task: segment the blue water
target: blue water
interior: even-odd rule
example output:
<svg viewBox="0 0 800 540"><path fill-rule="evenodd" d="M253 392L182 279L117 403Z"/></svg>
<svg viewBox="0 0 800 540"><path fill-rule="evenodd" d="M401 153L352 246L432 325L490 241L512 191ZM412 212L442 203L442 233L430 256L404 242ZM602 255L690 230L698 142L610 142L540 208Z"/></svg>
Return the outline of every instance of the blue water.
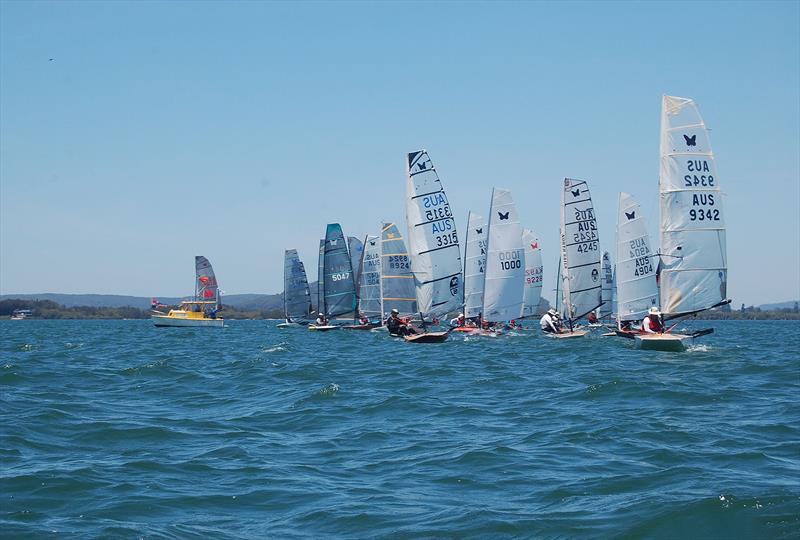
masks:
<svg viewBox="0 0 800 540"><path fill-rule="evenodd" d="M441 345L412 345L371 332L311 333L304 329L279 330L269 321L231 321L225 329L155 329L149 321L27 321L0 321L2 410L0 526L4 538L58 536L110 538L418 537L671 538L797 538L800 534L800 325L796 322L715 322L716 331L686 353L644 353L618 337L557 341L532 333L493 339L456 337ZM713 323L691 322L696 329Z"/></svg>

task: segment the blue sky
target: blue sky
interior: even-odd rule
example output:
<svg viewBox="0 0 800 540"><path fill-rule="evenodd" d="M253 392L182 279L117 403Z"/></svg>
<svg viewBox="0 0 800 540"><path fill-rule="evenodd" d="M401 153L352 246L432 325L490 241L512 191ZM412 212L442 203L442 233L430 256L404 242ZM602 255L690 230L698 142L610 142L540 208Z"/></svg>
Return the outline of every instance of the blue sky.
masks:
<svg viewBox="0 0 800 540"><path fill-rule="evenodd" d="M625 189L639 200L654 234L657 217L659 104L663 93L696 99L711 134L728 220L729 294L736 305L800 298L800 2L543 3L417 3L5 2L0 3L0 293L86 292L173 296L192 292L194 254L204 254L212 261L226 293L274 293L282 289L282 250L296 247L308 267L315 268L318 240L328 222L340 221L347 235L376 234L381 220L404 221L404 153L426 147L437 167L462 230L469 209L487 212L492 185L512 189L525 225L539 232L545 263L545 292L553 288L557 255L559 190L564 176L589 180L598 213L601 245L612 251L618 192Z"/></svg>

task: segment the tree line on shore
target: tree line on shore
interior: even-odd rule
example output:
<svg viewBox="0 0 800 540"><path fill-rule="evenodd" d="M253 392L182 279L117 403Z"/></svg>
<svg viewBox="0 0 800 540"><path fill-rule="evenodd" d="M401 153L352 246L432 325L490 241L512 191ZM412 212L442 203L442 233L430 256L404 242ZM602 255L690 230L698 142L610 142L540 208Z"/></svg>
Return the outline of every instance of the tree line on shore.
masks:
<svg viewBox="0 0 800 540"><path fill-rule="evenodd" d="M45 319L149 319L152 311L127 306L117 307L103 307L81 306L66 307L50 300L0 299L0 317L7 318L16 310L31 310L30 318ZM800 320L800 311L796 302L794 307L771 310L762 310L757 307L742 307L738 310L711 310L698 315L697 319L710 320ZM238 309L231 306L224 306L220 316L229 319L275 319L284 317L281 309L261 310L250 310ZM168 310L169 306L161 309Z"/></svg>

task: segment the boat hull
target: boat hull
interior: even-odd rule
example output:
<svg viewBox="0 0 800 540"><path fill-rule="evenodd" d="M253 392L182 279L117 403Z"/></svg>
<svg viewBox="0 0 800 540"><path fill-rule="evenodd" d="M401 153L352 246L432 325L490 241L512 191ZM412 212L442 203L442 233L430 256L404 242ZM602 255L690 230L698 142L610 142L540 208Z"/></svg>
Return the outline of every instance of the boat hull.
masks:
<svg viewBox="0 0 800 540"><path fill-rule="evenodd" d="M152 319L155 327L224 327L224 319L192 318L184 318L153 315Z"/></svg>
<svg viewBox="0 0 800 540"><path fill-rule="evenodd" d="M449 332L430 332L428 333L422 333L408 336L404 336L405 341L409 342L418 343L440 343L446 341L449 335Z"/></svg>
<svg viewBox="0 0 800 540"><path fill-rule="evenodd" d="M342 326L342 329L347 330L371 330L377 326L377 325L366 324L364 325L348 325Z"/></svg>
<svg viewBox="0 0 800 540"><path fill-rule="evenodd" d="M681 352L686 350L687 344L691 338L691 336L679 334L644 334L635 336L635 344L637 348L644 350L649 350L673 352Z"/></svg>
<svg viewBox="0 0 800 540"><path fill-rule="evenodd" d="M276 328L295 328L305 326L301 324L296 322L285 322L283 323L279 323Z"/></svg>
<svg viewBox="0 0 800 540"><path fill-rule="evenodd" d="M588 330L574 330L576 331L557 333L559 334L552 333L547 334L552 338L559 339L565 339L585 337L588 333Z"/></svg>
<svg viewBox="0 0 800 540"><path fill-rule="evenodd" d="M325 326L309 325L307 330L313 331L317 331L321 332L326 331L337 330L341 328L340 326L330 325Z"/></svg>

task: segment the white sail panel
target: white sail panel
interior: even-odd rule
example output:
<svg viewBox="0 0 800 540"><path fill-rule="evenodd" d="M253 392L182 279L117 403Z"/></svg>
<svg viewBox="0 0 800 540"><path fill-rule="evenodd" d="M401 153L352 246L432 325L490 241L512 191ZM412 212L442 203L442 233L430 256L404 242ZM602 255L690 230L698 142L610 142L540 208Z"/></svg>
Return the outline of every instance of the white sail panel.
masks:
<svg viewBox="0 0 800 540"><path fill-rule="evenodd" d="M325 238L319 240L318 268L317 293L317 311L324 311L324 264Z"/></svg>
<svg viewBox="0 0 800 540"><path fill-rule="evenodd" d="M411 316L417 314L416 292L413 273L411 271L411 261L404 240L395 223L383 223L381 241L381 262L382 318L385 319L390 313L392 309L397 309L401 316Z"/></svg>
<svg viewBox="0 0 800 540"><path fill-rule="evenodd" d="M367 235L363 243L363 254L360 264L358 294L358 309L361 315L368 317L381 317L381 245L379 236Z"/></svg>
<svg viewBox="0 0 800 540"><path fill-rule="evenodd" d="M614 285L611 257L608 251L603 251L601 262L602 272L602 281L601 294L602 304L598 309L598 318L609 317L613 312L613 306L612 308Z"/></svg>
<svg viewBox="0 0 800 540"><path fill-rule="evenodd" d="M467 318L477 317L481 314L483 307L483 296L484 278L487 250L487 244L488 222L480 215L470 212L468 218L464 264L464 313Z"/></svg>
<svg viewBox="0 0 800 540"><path fill-rule="evenodd" d="M520 315L522 317L529 317L536 314L541 298L542 289L543 267L541 251L538 236L531 230L527 229L523 229L523 244L525 252L525 277L522 309Z"/></svg>
<svg viewBox="0 0 800 540"><path fill-rule="evenodd" d="M640 207L633 197L626 193L620 193L617 220L617 229L616 274L618 321L626 321L641 320L651 307L658 307L658 289L656 279L656 261L650 243L645 221L641 213Z"/></svg>
<svg viewBox="0 0 800 540"><path fill-rule="evenodd" d="M707 129L693 100L665 95L662 102L660 154L660 206L661 258L659 268L661 309L667 315L677 315L709 308L727 300L727 264L725 223L721 191Z"/></svg>
<svg viewBox="0 0 800 540"><path fill-rule="evenodd" d="M284 315L286 320L297 322L307 319L311 312L311 302L307 278L304 266L298 255L297 249L285 250L284 281Z"/></svg>
<svg viewBox="0 0 800 540"><path fill-rule="evenodd" d="M205 256L195 256L196 276L196 295L199 300L215 302L218 308L221 302L218 284L211 264Z"/></svg>
<svg viewBox="0 0 800 540"><path fill-rule="evenodd" d="M462 273L459 243L455 222L448 200L437 173L426 151L422 150L407 154L407 195L406 214L408 230L409 249L415 281L418 309L423 316L438 316L459 308L462 301Z"/></svg>
<svg viewBox="0 0 800 540"><path fill-rule="evenodd" d="M493 188L491 201L487 245L487 254L484 290L483 319L492 322L508 321L519 316L522 309L524 289L525 269L522 233L518 214L510 190Z"/></svg>
<svg viewBox="0 0 800 540"><path fill-rule="evenodd" d="M585 181L565 178L562 194L561 219L562 282L564 304L564 318L571 320L579 319L602 304L601 287L599 238L597 229L596 218L588 185Z"/></svg>

